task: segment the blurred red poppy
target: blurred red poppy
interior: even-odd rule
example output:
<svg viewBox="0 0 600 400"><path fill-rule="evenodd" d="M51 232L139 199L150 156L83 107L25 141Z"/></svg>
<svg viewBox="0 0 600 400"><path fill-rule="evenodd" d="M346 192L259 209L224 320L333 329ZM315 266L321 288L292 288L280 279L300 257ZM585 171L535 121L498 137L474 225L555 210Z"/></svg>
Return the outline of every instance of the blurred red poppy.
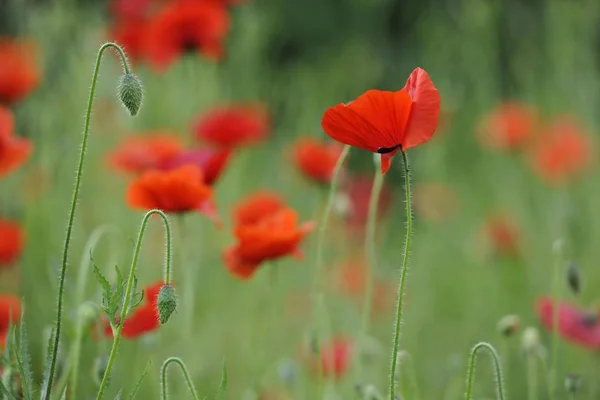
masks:
<svg viewBox="0 0 600 400"><path fill-rule="evenodd" d="M155 170L146 172L130 184L127 193L127 202L131 208L144 210L159 209L168 213L201 212L214 221L218 223L218 218L212 198L213 192L211 188L204 183L202 170L193 165L185 165L169 171L161 171Z"/></svg>
<svg viewBox="0 0 600 400"><path fill-rule="evenodd" d="M128 59L135 61L142 60L145 54L145 48L146 32L148 24L145 19L119 19L110 26L108 34L110 40L119 44L127 54Z"/></svg>
<svg viewBox="0 0 600 400"><path fill-rule="evenodd" d="M234 105L215 108L200 117L194 125L195 136L198 140L217 147L230 148L254 144L264 139L268 135L270 128L270 123L266 108L260 105Z"/></svg>
<svg viewBox="0 0 600 400"><path fill-rule="evenodd" d="M590 350L600 350L600 325L597 311L591 312L581 310L570 304L564 302L558 305L558 332L561 337L567 341ZM537 304L537 313L543 325L550 331L554 331L554 307L556 307L556 302L547 297L542 297Z"/></svg>
<svg viewBox="0 0 600 400"><path fill-rule="evenodd" d="M121 20L138 21L148 16L156 8L155 6L161 1L157 0L111 0L109 6L112 15Z"/></svg>
<svg viewBox="0 0 600 400"><path fill-rule="evenodd" d="M342 151L342 147L337 143L326 143L312 138L306 137L298 140L294 145L294 162L299 171L308 178L320 183L329 183L333 175L334 169L338 159Z"/></svg>
<svg viewBox="0 0 600 400"><path fill-rule="evenodd" d="M339 142L381 154L381 167L382 173L386 173L390 167L392 157L399 151L404 151L428 141L433 135L437 126L440 109L440 96L426 72L420 68L416 68L410 75L404 88L395 92L374 90L370 90L348 104L340 104L327 110L322 118L322 127L328 135Z"/></svg>
<svg viewBox="0 0 600 400"><path fill-rule="evenodd" d="M332 377L338 379L342 378L349 370L352 359L352 343L348 338L339 337L323 345L320 356L320 359L314 359L312 365L312 370L315 375L322 373L324 377Z"/></svg>
<svg viewBox="0 0 600 400"><path fill-rule="evenodd" d="M234 220L237 225L243 225L256 224L261 220L286 207L284 200L276 193L265 191L257 191L248 197L242 202L236 205L234 212Z"/></svg>
<svg viewBox="0 0 600 400"><path fill-rule="evenodd" d="M14 103L19 101L28 95L39 85L41 78L41 73L38 67L35 57L35 46L33 42L25 39L14 39L6 37L0 37L0 103Z"/></svg>
<svg viewBox="0 0 600 400"><path fill-rule="evenodd" d="M12 265L21 255L25 240L23 231L20 225L16 222L0 219L0 269Z"/></svg>
<svg viewBox="0 0 600 400"><path fill-rule="evenodd" d="M159 169L172 160L184 152L184 147L178 138L165 132L153 132L146 135L129 137L122 142L119 147L108 154L109 164L115 169L124 172L138 174L154 169Z"/></svg>
<svg viewBox="0 0 600 400"><path fill-rule="evenodd" d="M563 117L556 120L540 137L537 146L533 149L532 158L534 169L546 180L553 183L559 183L570 179L581 173L590 165L592 158L592 144L588 136L583 133L583 130L576 121L568 117Z"/></svg>
<svg viewBox="0 0 600 400"><path fill-rule="evenodd" d="M519 239L520 235L517 223L506 215L499 214L489 218L484 225L484 234L488 241L488 242L492 249L493 253L500 255L513 257L518 256L520 252Z"/></svg>
<svg viewBox="0 0 600 400"><path fill-rule="evenodd" d="M32 144L30 140L14 136L14 119L10 110L0 105L0 178L9 174L26 162L30 155L32 150Z"/></svg>
<svg viewBox="0 0 600 400"><path fill-rule="evenodd" d="M239 206L237 215L238 223L234 230L234 234L237 240L237 244L226 249L223 255L225 264L229 271L235 276L242 279L249 279L259 267L262 262L273 260L289 255L300 256L298 247L303 239L315 226L311 221L298 226L298 215L294 210L287 208L275 208L280 206L275 202L275 198L264 197L264 202L257 201L257 197L251 197L248 204L253 205L254 209L243 203Z"/></svg>
<svg viewBox="0 0 600 400"><path fill-rule="evenodd" d="M18 323L21 316L21 303L20 299L12 295L6 294L0 294L0 348L5 347L10 326Z"/></svg>
<svg viewBox="0 0 600 400"><path fill-rule="evenodd" d="M173 2L165 6L157 15L152 18L148 27L146 38L146 47L148 60L152 66L159 70L164 70L179 59L185 52L200 52L210 59L217 60L221 58L224 52L222 44L229 30L229 15L226 8L222 5L211 2Z"/></svg>
<svg viewBox="0 0 600 400"><path fill-rule="evenodd" d="M163 163L161 168L167 170L190 164L198 166L204 173L204 183L210 186L216 183L218 179L227 165L232 155L232 151L228 149L219 150L207 149L195 149L183 152Z"/></svg>
<svg viewBox="0 0 600 400"><path fill-rule="evenodd" d="M481 143L486 147L499 150L506 150L520 148L528 144L531 140L536 132L538 125L538 116L535 110L515 102L507 102L502 104L492 111L483 121L479 127L478 134Z"/></svg>

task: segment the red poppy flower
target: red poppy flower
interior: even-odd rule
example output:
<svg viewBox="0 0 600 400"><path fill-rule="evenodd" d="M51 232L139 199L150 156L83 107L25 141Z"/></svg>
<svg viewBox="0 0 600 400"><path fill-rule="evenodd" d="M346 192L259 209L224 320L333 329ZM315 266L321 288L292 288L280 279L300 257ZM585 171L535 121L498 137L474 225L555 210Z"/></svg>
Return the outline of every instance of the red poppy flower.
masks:
<svg viewBox="0 0 600 400"><path fill-rule="evenodd" d="M319 183L330 183L336 164L342 151L342 147L336 143L326 143L307 137L297 141L294 146L294 162L299 171L309 178Z"/></svg>
<svg viewBox="0 0 600 400"><path fill-rule="evenodd" d="M496 215L486 221L484 227L484 233L494 253L507 256L516 256L520 253L519 246L519 230L516 222L504 215Z"/></svg>
<svg viewBox="0 0 600 400"><path fill-rule="evenodd" d="M0 294L0 348L5 346L10 326L18 323L21 316L21 303L20 299L12 295L4 294Z"/></svg>
<svg viewBox="0 0 600 400"><path fill-rule="evenodd" d="M337 338L322 347L320 360L315 359L312 364L312 369L314 374L322 373L324 377L332 377L339 379L343 377L350 368L350 364L352 360L352 343L347 338Z"/></svg>
<svg viewBox="0 0 600 400"><path fill-rule="evenodd" d="M30 140L14 136L13 130L14 128L14 119L10 110L4 107L0 106L0 178L12 172L28 160L32 150L32 144Z"/></svg>
<svg viewBox="0 0 600 400"><path fill-rule="evenodd" d="M270 129L270 124L267 112L265 106L249 105L232 105L234 106L219 107L212 110L199 118L194 127L195 133L197 139L217 147L232 148L241 146L254 144L264 139L267 135Z"/></svg>
<svg viewBox="0 0 600 400"><path fill-rule="evenodd" d="M233 152L228 149L219 150L205 149L196 149L184 152L183 152L163 163L162 168L166 170L181 167L179 166L190 164L195 165L204 171L204 184L211 186L216 182L227 165Z"/></svg>
<svg viewBox="0 0 600 400"><path fill-rule="evenodd" d="M4 37L0 37L0 103L14 103L19 101L32 92L39 84L41 77L34 55L35 47L32 42L25 40L16 40Z"/></svg>
<svg viewBox="0 0 600 400"><path fill-rule="evenodd" d="M349 104L340 104L327 110L322 118L322 127L328 135L339 142L381 154L381 168L383 174L390 170L391 160L398 150L404 151L428 141L433 135L437 126L440 109L440 96L426 72L420 68L416 68L410 75L404 88L395 92L372 90L368 91Z"/></svg>
<svg viewBox="0 0 600 400"><path fill-rule="evenodd" d="M234 211L234 218L237 225L249 225L258 223L261 220L286 207L284 200L276 193L265 191L258 191L253 194L237 205Z"/></svg>
<svg viewBox="0 0 600 400"><path fill-rule="evenodd" d="M120 146L108 155L109 162L112 167L122 172L139 174L148 170L156 169L160 168L179 155L183 153L184 149L179 139L166 133L159 132L143 136L131 137L124 140Z"/></svg>
<svg viewBox="0 0 600 400"><path fill-rule="evenodd" d="M130 184L127 193L127 202L132 208L144 210L159 209L168 213L180 213L194 211L200 211L213 220L218 221L212 197L213 193L212 189L204 183L202 170L193 165L186 165L169 171L154 170L146 172Z"/></svg>
<svg viewBox="0 0 600 400"><path fill-rule="evenodd" d="M132 21L133 20L141 20L148 16L158 1L156 0L111 0L109 7L112 14L119 19Z"/></svg>
<svg viewBox="0 0 600 400"><path fill-rule="evenodd" d="M148 60L157 69L166 69L184 53L190 51L200 52L210 59L219 60L223 55L222 41L226 38L229 28L229 15L225 7L211 2L174 2L164 7L161 12L152 19L148 28L146 45Z"/></svg>
<svg viewBox="0 0 600 400"><path fill-rule="evenodd" d="M143 59L145 52L145 47L146 31L148 23L142 19L120 19L111 25L108 35L110 40L115 42L122 46L126 53L128 58L135 61Z"/></svg>
<svg viewBox="0 0 600 400"><path fill-rule="evenodd" d="M15 222L0 219L0 269L13 264L21 255L24 244L24 234L19 224Z"/></svg>
<svg viewBox="0 0 600 400"><path fill-rule="evenodd" d="M532 109L514 102L508 102L501 105L488 116L484 120L479 128L478 134L481 141L484 146L499 150L507 150L521 147L529 142L535 133L538 123L538 117L536 112Z"/></svg>
<svg viewBox="0 0 600 400"><path fill-rule="evenodd" d="M577 122L567 117L563 117L555 121L544 134L540 136L538 145L533 151L533 164L536 171L547 181L555 183L562 182L580 173L588 167L591 162L592 156L592 144Z"/></svg>
<svg viewBox="0 0 600 400"><path fill-rule="evenodd" d="M600 350L600 326L597 312L587 312L567 303L562 303L558 305L558 332L561 337L566 340L582 347L592 350ZM537 308L538 315L543 325L550 331L554 331L554 308L556 304L551 298L543 297L538 301Z"/></svg>
<svg viewBox="0 0 600 400"><path fill-rule="evenodd" d="M223 255L225 264L231 273L242 279L249 279L263 262L273 260L289 255L300 256L298 246L306 235L315 227L311 221L298 226L298 216L294 210L287 208L280 208L275 197L269 197L262 194L265 201L261 202L259 197L251 197L248 203L238 207L237 216L238 224L233 233L237 239L237 244L225 250Z"/></svg>

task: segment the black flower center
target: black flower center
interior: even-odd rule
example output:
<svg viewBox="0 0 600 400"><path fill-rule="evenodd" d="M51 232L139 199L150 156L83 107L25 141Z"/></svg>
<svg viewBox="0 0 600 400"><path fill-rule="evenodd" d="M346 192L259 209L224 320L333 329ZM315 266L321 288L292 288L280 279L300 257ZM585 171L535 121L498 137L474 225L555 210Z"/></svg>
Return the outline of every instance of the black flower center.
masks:
<svg viewBox="0 0 600 400"><path fill-rule="evenodd" d="M398 145L392 147L384 148L379 148L377 149L377 153L381 154L385 154L390 153L398 149L400 149L402 148L402 144L398 144Z"/></svg>

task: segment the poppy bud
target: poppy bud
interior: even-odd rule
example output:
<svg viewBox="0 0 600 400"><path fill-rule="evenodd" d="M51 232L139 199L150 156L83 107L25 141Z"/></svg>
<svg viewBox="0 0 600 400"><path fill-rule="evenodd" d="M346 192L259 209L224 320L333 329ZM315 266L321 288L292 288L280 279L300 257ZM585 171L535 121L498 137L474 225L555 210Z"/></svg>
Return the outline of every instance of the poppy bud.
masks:
<svg viewBox="0 0 600 400"><path fill-rule="evenodd" d="M382 400L382 396L381 395L375 386L371 384L362 387L362 391L361 393L363 397L361 397L365 400Z"/></svg>
<svg viewBox="0 0 600 400"><path fill-rule="evenodd" d="M118 85L118 95L119 99L129 112L131 116L137 115L142 104L143 90L142 84L139 78L135 75L131 73L127 73L122 76Z"/></svg>
<svg viewBox="0 0 600 400"><path fill-rule="evenodd" d="M516 315L506 315L499 320L497 327L498 331L505 337L509 337L515 334L519 330L520 322L520 318Z"/></svg>
<svg viewBox="0 0 600 400"><path fill-rule="evenodd" d="M569 287L573 293L573 294L578 295L581 290L581 274L579 268L575 262L569 262L567 265L566 274L567 282Z"/></svg>
<svg viewBox="0 0 600 400"><path fill-rule="evenodd" d="M287 385L293 385L297 381L298 375L298 367L296 363L292 360L284 360L278 364L278 374L281 380Z"/></svg>
<svg viewBox="0 0 600 400"><path fill-rule="evenodd" d="M91 322L95 320L98 316L98 310L96 306L95 306L90 302L86 302L82 304L81 304L78 310L78 313L84 324L88 322Z"/></svg>
<svg viewBox="0 0 600 400"><path fill-rule="evenodd" d="M568 374L565 378L565 388L567 393L573 395L577 393L580 387L581 383L581 377L577 374Z"/></svg>
<svg viewBox="0 0 600 400"><path fill-rule="evenodd" d="M540 348L540 338L539 333L537 329L532 327L527 327L524 331L522 335L522 348L526 355L533 355L539 352Z"/></svg>
<svg viewBox="0 0 600 400"><path fill-rule="evenodd" d="M157 302L157 306L159 313L159 319L161 324L165 324L169 319L172 314L177 308L177 300L175 291L172 285L165 285L161 287L159 294Z"/></svg>

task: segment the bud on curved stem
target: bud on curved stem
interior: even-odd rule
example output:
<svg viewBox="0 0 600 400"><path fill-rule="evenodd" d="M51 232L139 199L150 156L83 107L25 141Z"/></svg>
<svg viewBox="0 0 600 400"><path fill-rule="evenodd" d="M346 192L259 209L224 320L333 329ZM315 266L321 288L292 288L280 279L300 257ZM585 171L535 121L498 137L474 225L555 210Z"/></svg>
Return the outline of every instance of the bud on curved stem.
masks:
<svg viewBox="0 0 600 400"><path fill-rule="evenodd" d="M478 342L472 349L470 354L468 374L467 375L467 387L465 396L465 400L472 400L472 389L474 381L475 370L477 354L482 349L487 351L492 358L496 380L497 400L505 400L505 393L503 377L499 355L493 346L486 342Z"/></svg>
<svg viewBox="0 0 600 400"><path fill-rule="evenodd" d="M176 363L181 369L184 378L192 395L195 400L201 400L195 386L192 381L188 371L183 360L177 357L171 357L165 360L161 368L161 384L162 388L161 393L161 400L168 400L167 374L167 370L168 366L172 363Z"/></svg>
<svg viewBox="0 0 600 400"><path fill-rule="evenodd" d="M120 322L115 333L112 347L107 365L107 367L97 394L97 400L101 400L108 384L109 376L116 358L117 352L121 337L123 327L131 306L132 293L135 279L135 273L137 266L142 243L146 227L150 217L155 214L162 218L165 226L166 236L165 268L164 273L165 284L169 286L171 278L171 250L172 246L171 239L171 229L169 220L167 216L164 212L155 209L147 212L144 217L141 224L133 254L132 263L130 269L125 292L124 299L120 315Z"/></svg>
<svg viewBox="0 0 600 400"><path fill-rule="evenodd" d="M143 96L143 87L139 78L135 74L129 73L125 73L121 78L118 85L118 95L119 99L123 105L129 112L131 116L136 116L142 104Z"/></svg>
<svg viewBox="0 0 600 400"><path fill-rule="evenodd" d="M63 250L62 261L59 279L57 299L57 314L55 324L55 332L48 370L48 375L45 386L42 389L42 400L50 400L56 371L57 357L62 326L62 318L65 282L69 251L75 214L77 207L83 172L83 168L87 146L92 109L101 59L105 50L110 47L116 50L120 55L125 74L130 73L128 62L124 52L120 46L114 43L110 42L101 46L97 54L88 101L85 118L84 128L78 164L76 174L73 194L68 219L66 236Z"/></svg>

